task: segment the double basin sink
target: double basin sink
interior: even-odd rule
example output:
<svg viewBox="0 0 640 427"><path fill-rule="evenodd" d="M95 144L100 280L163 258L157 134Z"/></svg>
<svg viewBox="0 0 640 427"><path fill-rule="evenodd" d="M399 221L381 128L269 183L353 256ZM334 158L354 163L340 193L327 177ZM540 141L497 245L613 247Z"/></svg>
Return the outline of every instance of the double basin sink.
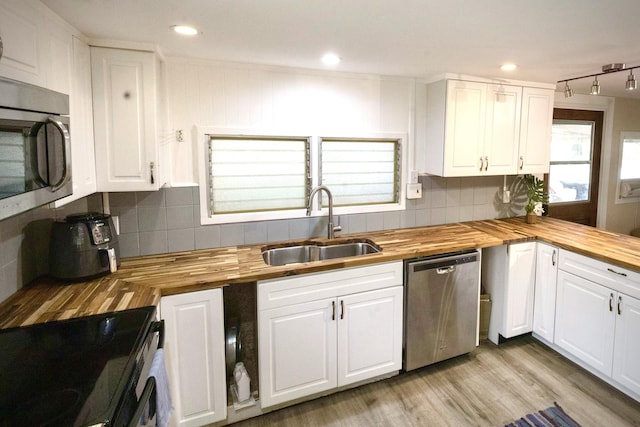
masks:
<svg viewBox="0 0 640 427"><path fill-rule="evenodd" d="M332 243L334 242L319 242L309 241L283 246L270 246L263 248L262 253L263 259L266 264L273 266L279 266L287 264L327 260L341 258L358 256L380 252L382 249L371 241L363 239L364 240L351 240L344 242Z"/></svg>

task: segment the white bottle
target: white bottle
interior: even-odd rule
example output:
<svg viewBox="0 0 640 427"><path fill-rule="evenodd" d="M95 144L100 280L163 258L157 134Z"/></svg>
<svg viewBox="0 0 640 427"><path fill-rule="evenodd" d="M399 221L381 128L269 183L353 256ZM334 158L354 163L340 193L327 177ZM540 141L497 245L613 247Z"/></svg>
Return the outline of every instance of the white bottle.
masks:
<svg viewBox="0 0 640 427"><path fill-rule="evenodd" d="M238 362L235 366L234 371L234 377L236 385L237 395L239 402L244 402L250 398L250 379L248 375L247 371L242 362Z"/></svg>

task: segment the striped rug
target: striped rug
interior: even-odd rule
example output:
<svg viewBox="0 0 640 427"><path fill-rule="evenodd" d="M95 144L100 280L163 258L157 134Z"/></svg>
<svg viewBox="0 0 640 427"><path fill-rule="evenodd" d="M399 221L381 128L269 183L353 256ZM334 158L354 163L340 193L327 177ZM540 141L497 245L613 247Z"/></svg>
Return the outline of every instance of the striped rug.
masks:
<svg viewBox="0 0 640 427"><path fill-rule="evenodd" d="M504 427L580 427L580 425L568 415L564 411L555 401L553 406L548 408L531 414L526 415L519 419L512 422Z"/></svg>

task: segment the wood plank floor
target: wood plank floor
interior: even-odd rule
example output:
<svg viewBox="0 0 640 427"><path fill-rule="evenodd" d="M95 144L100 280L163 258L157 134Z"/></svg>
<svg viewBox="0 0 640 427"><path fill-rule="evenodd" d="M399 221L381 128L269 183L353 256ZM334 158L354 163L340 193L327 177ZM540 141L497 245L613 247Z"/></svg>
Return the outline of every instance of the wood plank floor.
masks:
<svg viewBox="0 0 640 427"><path fill-rule="evenodd" d="M382 381L303 403L235 424L240 427L263 426L424 426L501 426L528 413L547 408L557 402L564 410L584 427L611 427L640 426L640 403L628 397L529 336L525 336L497 346L486 340L471 354Z"/></svg>

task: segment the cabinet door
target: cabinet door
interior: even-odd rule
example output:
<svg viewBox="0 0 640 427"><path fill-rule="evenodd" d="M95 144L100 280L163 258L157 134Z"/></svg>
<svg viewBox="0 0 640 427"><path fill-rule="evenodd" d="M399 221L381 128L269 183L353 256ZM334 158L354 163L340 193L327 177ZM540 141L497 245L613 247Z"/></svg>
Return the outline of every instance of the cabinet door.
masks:
<svg viewBox="0 0 640 427"><path fill-rule="evenodd" d="M508 250L508 274L506 294L506 303L503 329L503 336L507 338L530 332L533 330L533 311L535 280L535 266L536 242L526 242L528 243L510 244Z"/></svg>
<svg viewBox="0 0 640 427"><path fill-rule="evenodd" d="M70 106L71 116L70 127L72 150L73 194L60 200L55 201L53 205L57 208L90 195L96 192L96 181L93 127L93 114L91 88L91 63L89 46L78 38L73 37L73 54L72 81L70 97Z"/></svg>
<svg viewBox="0 0 640 427"><path fill-rule="evenodd" d="M518 145L519 138L522 88L513 86L501 85L488 85L487 95L486 128L483 155L486 159L483 174L490 175L508 175L517 173Z"/></svg>
<svg viewBox="0 0 640 427"><path fill-rule="evenodd" d="M45 70L46 54L46 36L44 16L34 1L2 1L0 5L0 36L3 41L3 54L0 60L0 75L9 78L44 87L47 83Z"/></svg>
<svg viewBox="0 0 640 427"><path fill-rule="evenodd" d="M617 381L636 393L640 395L640 365L638 361L640 353L640 300L628 296L623 294L618 294L618 298L616 302L616 310L617 314L615 329L615 338L613 372L613 378Z"/></svg>
<svg viewBox="0 0 640 427"><path fill-rule="evenodd" d="M199 426L226 419L226 378L223 297L221 288L164 297L161 300L161 316L165 321L166 334L165 339L165 352L167 360L173 404L175 409L173 417L179 426Z"/></svg>
<svg viewBox="0 0 640 427"><path fill-rule="evenodd" d="M610 377L612 368L615 316L614 308L615 304L615 292L605 287L561 270L558 273L555 332L554 343L595 368Z"/></svg>
<svg viewBox="0 0 640 427"><path fill-rule="evenodd" d="M484 144L487 95L487 85L483 83L449 80L447 84L445 130L445 176L475 176L480 174L484 159L483 148Z"/></svg>
<svg viewBox="0 0 640 427"><path fill-rule="evenodd" d="M336 367L337 347L337 315L336 298L322 300L265 310L259 312L259 330L258 334L259 356L259 381L261 406L264 408L337 387Z"/></svg>
<svg viewBox="0 0 640 427"><path fill-rule="evenodd" d="M338 298L339 305L338 314L338 385L342 386L384 374L400 370L402 366L402 338L403 286L397 286L392 288L355 294Z"/></svg>
<svg viewBox="0 0 640 427"><path fill-rule="evenodd" d="M51 17L47 17L45 26L46 36L46 63L47 87L55 91L67 94L71 94L71 87L72 81L71 76L72 72L73 54L72 35L70 30L63 24Z"/></svg>
<svg viewBox="0 0 640 427"><path fill-rule="evenodd" d="M557 281L558 261L558 248L539 242L537 244L536 262L533 332L539 335L544 339L552 343L554 338L555 314Z"/></svg>
<svg viewBox="0 0 640 427"><path fill-rule="evenodd" d="M518 173L549 173L549 158L553 115L554 93L552 89L529 88L525 87L523 91L522 111L518 166Z"/></svg>
<svg viewBox="0 0 640 427"><path fill-rule="evenodd" d="M156 128L156 75L158 66L156 55L152 52L147 52L91 47L93 90L97 186L98 191L142 191L157 190L161 185L158 179L158 156Z"/></svg>

